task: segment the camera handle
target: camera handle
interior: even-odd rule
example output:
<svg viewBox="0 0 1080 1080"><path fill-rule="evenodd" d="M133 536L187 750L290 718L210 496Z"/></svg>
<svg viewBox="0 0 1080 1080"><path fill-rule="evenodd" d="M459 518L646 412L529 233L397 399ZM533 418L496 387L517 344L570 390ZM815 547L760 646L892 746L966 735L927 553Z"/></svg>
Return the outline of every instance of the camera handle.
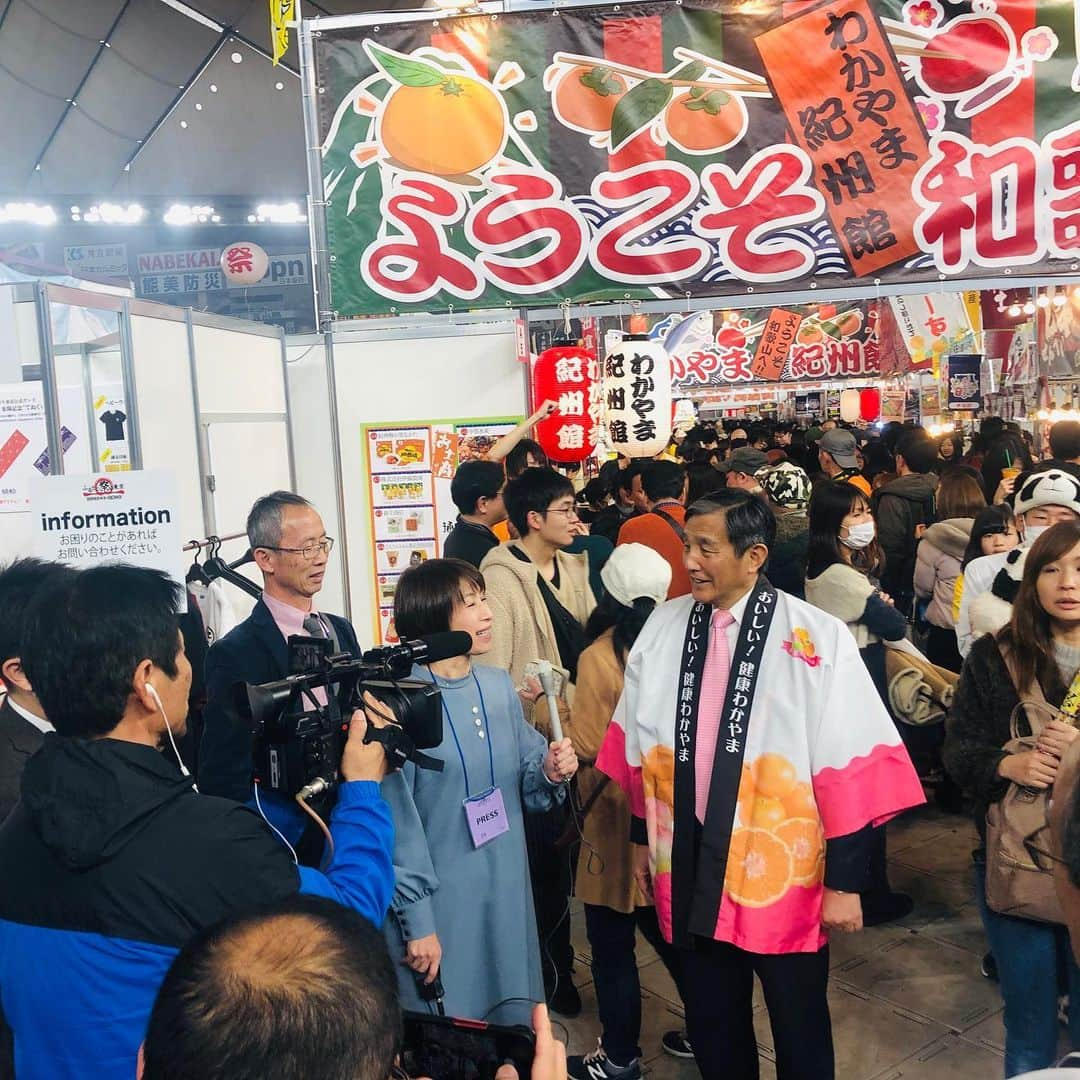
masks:
<svg viewBox="0 0 1080 1080"><path fill-rule="evenodd" d="M364 738L365 743L377 742L381 744L391 770L399 770L407 761L412 760L418 767L433 771L441 772L444 768L444 761L428 756L416 748L414 741L400 726L393 724L377 727L369 723Z"/></svg>
<svg viewBox="0 0 1080 1080"><path fill-rule="evenodd" d="M426 982L426 975L420 972L413 971L412 973L419 997L423 1001L429 1004L434 1003L438 1016L446 1016L444 1004L445 993L441 979L441 971L430 984Z"/></svg>

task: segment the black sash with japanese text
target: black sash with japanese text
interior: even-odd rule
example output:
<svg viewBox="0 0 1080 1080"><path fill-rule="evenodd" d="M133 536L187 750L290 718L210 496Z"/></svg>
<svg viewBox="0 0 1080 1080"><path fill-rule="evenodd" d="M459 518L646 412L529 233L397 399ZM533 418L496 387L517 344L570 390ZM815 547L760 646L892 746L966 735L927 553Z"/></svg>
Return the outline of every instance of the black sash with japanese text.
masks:
<svg viewBox="0 0 1080 1080"><path fill-rule="evenodd" d="M683 652L679 682L675 732L674 830L672 856L672 915L673 945L689 948L693 934L712 940L720 907L751 713L762 659L777 600L777 592L762 575L749 596L730 669L716 745L705 820L699 839L695 811L695 764L697 723L713 608L697 603L691 611Z"/></svg>

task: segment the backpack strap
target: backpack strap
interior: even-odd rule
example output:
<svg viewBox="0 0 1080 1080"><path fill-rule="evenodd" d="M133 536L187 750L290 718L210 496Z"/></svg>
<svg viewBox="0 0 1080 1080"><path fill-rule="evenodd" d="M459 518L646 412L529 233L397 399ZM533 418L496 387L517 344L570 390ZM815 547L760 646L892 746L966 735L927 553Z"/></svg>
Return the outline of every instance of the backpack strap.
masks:
<svg viewBox="0 0 1080 1080"><path fill-rule="evenodd" d="M663 510L655 507L650 513L666 521L674 531L680 540L685 543L686 535L683 526L672 516Z"/></svg>

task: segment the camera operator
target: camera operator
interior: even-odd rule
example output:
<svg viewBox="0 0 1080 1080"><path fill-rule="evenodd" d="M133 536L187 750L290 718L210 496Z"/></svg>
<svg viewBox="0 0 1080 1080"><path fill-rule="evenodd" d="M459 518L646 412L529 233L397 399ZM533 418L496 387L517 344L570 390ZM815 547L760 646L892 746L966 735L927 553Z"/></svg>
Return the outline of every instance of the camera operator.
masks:
<svg viewBox="0 0 1080 1080"><path fill-rule="evenodd" d="M0 830L0 998L14 1037L15 1069L20 1080L109 1080L134 1074L138 1049L158 986L174 956L194 934L226 917L305 892L329 897L382 925L393 887L391 817L378 788L387 768L382 745L362 741L369 722L381 726L382 709L368 696L368 716L355 712L340 768L345 779L329 826L337 850L325 873L299 866L256 814L233 801L197 794L171 746L184 732L191 672L177 623L178 587L160 572L109 564L76 573L41 590L26 613L22 659L32 685L55 729L24 770L21 801Z"/></svg>
<svg viewBox="0 0 1080 1080"><path fill-rule="evenodd" d="M232 688L237 683L261 684L284 678L289 672L287 637L295 635L329 637L335 642L331 652L361 655L355 632L346 619L316 611L313 598L320 592L334 540L327 538L321 517L307 500L290 492L276 491L257 500L249 513L246 529L251 550L263 577L263 595L248 618L212 646L206 660L207 702L200 750L198 779L201 791L247 803L253 798L250 730L231 712ZM291 844L298 847L301 861L317 865L321 850L321 836L314 828L305 836L308 819L291 800L264 791L260 798L260 809ZM319 704L326 704L325 691L314 692Z"/></svg>
<svg viewBox="0 0 1080 1080"><path fill-rule="evenodd" d="M319 898L297 897L259 913L233 917L194 938L177 957L164 980L153 1007L139 1064L139 1080L384 1080L404 1075L393 1067L402 1031L394 966L381 934L352 912ZM566 1080L565 1049L554 1040L544 1006L539 1006L533 1016L537 1037L532 1080ZM496 1080L518 1080L513 1066L502 1066Z"/></svg>

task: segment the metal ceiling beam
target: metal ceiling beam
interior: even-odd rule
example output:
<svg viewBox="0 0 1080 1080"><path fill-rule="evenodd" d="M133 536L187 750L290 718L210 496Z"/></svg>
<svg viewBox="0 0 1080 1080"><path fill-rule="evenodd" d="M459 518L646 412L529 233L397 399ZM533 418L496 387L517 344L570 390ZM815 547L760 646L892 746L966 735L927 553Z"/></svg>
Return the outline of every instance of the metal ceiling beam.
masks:
<svg viewBox="0 0 1080 1080"><path fill-rule="evenodd" d="M66 106L40 151L34 158L33 172L38 170L51 145L71 111L77 107L78 96L84 87L105 49L109 47L109 41L130 5L132 0L124 0L124 4L116 16L98 47L87 69L67 102ZM32 172L28 180L33 178Z"/></svg>
<svg viewBox="0 0 1080 1080"><path fill-rule="evenodd" d="M13 4L13 0L7 0L2 13L0 13L0 29L2 29L4 23Z"/></svg>

